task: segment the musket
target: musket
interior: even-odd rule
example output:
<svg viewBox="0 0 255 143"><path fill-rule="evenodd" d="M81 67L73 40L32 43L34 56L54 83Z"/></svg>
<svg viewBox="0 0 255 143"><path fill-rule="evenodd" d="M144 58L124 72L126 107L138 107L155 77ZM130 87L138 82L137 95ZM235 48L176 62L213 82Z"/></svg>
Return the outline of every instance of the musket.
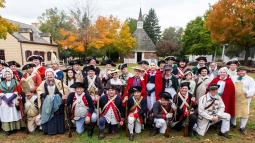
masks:
<svg viewBox="0 0 255 143"><path fill-rule="evenodd" d="M167 119L167 127L166 131L164 135L165 137L169 138L170 136L171 129L173 120L176 113L176 111L171 119ZM169 113L171 113L173 111L172 107ZM172 102L172 104L173 104L173 103Z"/></svg>
<svg viewBox="0 0 255 143"><path fill-rule="evenodd" d="M128 109L127 102L126 100L125 113L125 123L126 121L125 132L127 138L129 136L128 125Z"/></svg>
<svg viewBox="0 0 255 143"><path fill-rule="evenodd" d="M66 101L66 100L65 98L63 102L64 102L65 113L67 117L67 122L66 122L68 129L68 137L71 138L72 136L71 126L70 115L71 114L68 108ZM63 97L65 95L64 84L63 85L63 80L61 80L62 87L63 93Z"/></svg>

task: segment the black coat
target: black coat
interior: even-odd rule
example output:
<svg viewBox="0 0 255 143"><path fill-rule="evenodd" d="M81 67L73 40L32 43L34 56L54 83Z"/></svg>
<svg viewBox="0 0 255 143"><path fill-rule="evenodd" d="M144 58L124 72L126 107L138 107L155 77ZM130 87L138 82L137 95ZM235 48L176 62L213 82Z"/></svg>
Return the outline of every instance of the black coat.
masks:
<svg viewBox="0 0 255 143"><path fill-rule="evenodd" d="M82 96L86 96L85 97L88 103L88 112L92 114L94 111L94 105L92 99L87 91L86 93L85 91L85 95ZM70 109L73 105L73 100L75 96L75 92L71 92L73 93L70 93L67 99L67 105Z"/></svg>
<svg viewBox="0 0 255 143"><path fill-rule="evenodd" d="M139 104L141 108L138 113L140 117L141 115L143 118L147 110L147 101L145 97L143 97L143 98L140 103L141 104ZM130 113L130 109L135 105L134 99L133 101L133 96L129 97L129 98L127 102L128 110Z"/></svg>

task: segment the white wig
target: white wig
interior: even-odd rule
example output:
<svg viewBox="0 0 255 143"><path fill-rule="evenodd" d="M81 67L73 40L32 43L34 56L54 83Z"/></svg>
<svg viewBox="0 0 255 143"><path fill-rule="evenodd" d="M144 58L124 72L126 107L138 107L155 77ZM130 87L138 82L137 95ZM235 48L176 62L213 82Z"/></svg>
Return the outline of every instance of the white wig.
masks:
<svg viewBox="0 0 255 143"><path fill-rule="evenodd" d="M12 78L13 78L13 71L9 68L6 67L6 69L5 67L2 71L3 75L4 78L5 76L5 75L8 71L10 73Z"/></svg>
<svg viewBox="0 0 255 143"><path fill-rule="evenodd" d="M228 68L227 67L223 67L219 69L219 73L224 72L228 73L226 72L228 72Z"/></svg>
<svg viewBox="0 0 255 143"><path fill-rule="evenodd" d="M49 72L52 72L55 77L55 73L53 69L52 68L48 68L47 70L46 68L45 75Z"/></svg>

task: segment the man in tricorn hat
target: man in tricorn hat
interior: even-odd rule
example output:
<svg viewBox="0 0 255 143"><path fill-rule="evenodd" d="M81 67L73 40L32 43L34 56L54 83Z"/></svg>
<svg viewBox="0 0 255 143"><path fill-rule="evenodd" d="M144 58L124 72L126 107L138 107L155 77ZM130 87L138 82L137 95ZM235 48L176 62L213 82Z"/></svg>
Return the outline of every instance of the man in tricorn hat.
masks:
<svg viewBox="0 0 255 143"><path fill-rule="evenodd" d="M134 140L134 130L135 132L136 133L141 133L142 125L144 123L144 119L146 112L147 108L147 104L146 97L141 96L141 90L142 90L141 86L134 86L128 91L134 96L129 97L128 102L127 100L128 114L128 122L129 136L129 140L132 141Z"/></svg>
<svg viewBox="0 0 255 143"><path fill-rule="evenodd" d="M43 66L42 65L43 57L39 55L32 55L28 57L27 60L27 61L31 62L36 65L34 72L40 73L39 74L43 80L45 78L45 74L46 68Z"/></svg>
<svg viewBox="0 0 255 143"><path fill-rule="evenodd" d="M237 70L239 63L237 59L231 59L233 60L229 60L226 64L228 67L228 74L231 78L233 81L237 75Z"/></svg>
<svg viewBox="0 0 255 143"><path fill-rule="evenodd" d="M203 96L199 99L198 108L198 115L197 126L195 129L196 133L197 133L202 136L204 136L210 126L218 122L222 121L221 125L221 129L219 135L224 137L229 138L228 132L230 129L230 114L224 112L225 108L225 106L221 98L218 94L218 91L219 85L215 84L211 84L209 87L209 92Z"/></svg>
<svg viewBox="0 0 255 143"><path fill-rule="evenodd" d="M113 133L112 134L116 132L116 130L118 123L121 127L123 124L124 119L123 118L124 116L121 111L122 109L122 104L121 97L117 95L117 93L114 87L113 86L109 86L107 90L107 94L100 97L100 107L102 111L100 115L99 122L99 139L103 139L105 136L104 131L107 123L109 128L109 133Z"/></svg>
<svg viewBox="0 0 255 143"><path fill-rule="evenodd" d="M154 103L153 108L154 126L153 135L155 135L159 133L164 134L166 131L168 122L170 122L174 116L174 112L176 111L176 107L174 103L172 103L170 99L172 99L170 94L166 92L163 92L161 95L160 100Z"/></svg>
<svg viewBox="0 0 255 143"><path fill-rule="evenodd" d="M77 82L83 82L84 79L83 74L81 70L81 66L83 65L80 60L74 60L70 62L69 63L72 67L75 72L76 83Z"/></svg>
<svg viewBox="0 0 255 143"><path fill-rule="evenodd" d="M69 112L68 118L69 118L75 122L76 131L79 135L80 134L84 132L84 125L85 123L88 128L88 136L91 137L92 137L93 133L94 125L91 124L95 124L97 120L96 116L92 116L94 111L94 105L91 97L88 92L85 91L84 84L79 82L76 82L70 87L75 89L75 92L70 93L67 100L67 104Z"/></svg>
<svg viewBox="0 0 255 143"><path fill-rule="evenodd" d="M39 113L38 102L38 96L36 91L38 87L41 83L42 81L41 77L37 72L33 72L35 65L33 64L27 64L23 66L22 70L25 71L21 79L22 92L23 91L25 95L25 111L27 123L27 127L29 132L34 132L37 126L36 121L37 117Z"/></svg>
<svg viewBox="0 0 255 143"><path fill-rule="evenodd" d="M201 67L206 67L207 59L206 57L202 56L199 57L195 60L198 62L197 66L193 67L192 70L192 71L194 75L198 75L198 69L203 68Z"/></svg>
<svg viewBox="0 0 255 143"><path fill-rule="evenodd" d="M88 65L84 66L83 71L83 75L86 76L87 76L87 71L88 73L87 68L87 67L91 65L95 66L96 71L96 75L99 76L100 74L100 69L101 68L97 67L97 64L100 62L95 58L97 57L91 57L87 59L87 61Z"/></svg>

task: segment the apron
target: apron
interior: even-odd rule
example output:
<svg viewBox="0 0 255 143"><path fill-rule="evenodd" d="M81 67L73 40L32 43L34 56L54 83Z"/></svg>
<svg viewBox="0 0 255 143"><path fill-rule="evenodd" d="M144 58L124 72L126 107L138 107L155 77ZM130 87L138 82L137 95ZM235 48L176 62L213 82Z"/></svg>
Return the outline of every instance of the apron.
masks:
<svg viewBox="0 0 255 143"><path fill-rule="evenodd" d="M235 85L235 111L236 117L244 117L248 118L249 115L248 110L248 105L247 101L243 87L243 83L241 82L236 82Z"/></svg>

